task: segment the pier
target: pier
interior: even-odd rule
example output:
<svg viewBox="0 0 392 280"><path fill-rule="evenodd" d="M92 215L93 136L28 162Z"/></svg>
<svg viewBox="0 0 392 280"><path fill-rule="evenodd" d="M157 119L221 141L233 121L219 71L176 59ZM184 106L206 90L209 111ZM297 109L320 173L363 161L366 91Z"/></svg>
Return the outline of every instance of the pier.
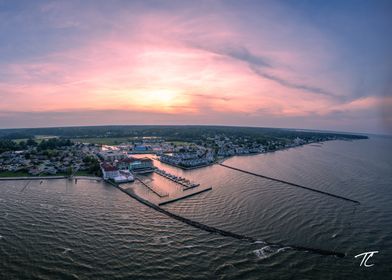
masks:
<svg viewBox="0 0 392 280"><path fill-rule="evenodd" d="M175 176L163 170L157 168L156 170L155 168L155 173L172 181L183 186L183 191L200 186L200 184L192 183L188 180L184 178Z"/></svg>
<svg viewBox="0 0 392 280"><path fill-rule="evenodd" d="M144 199L137 195L130 189L125 189L114 183L108 182L132 198L149 207L153 209L174 219L194 227L211 233L218 234L223 236L230 237L240 240L247 241L253 243L260 241L252 237L247 236L223 230L200 223L175 214L160 207ZM288 245L277 243L272 243L261 241L264 245L269 246L273 245L281 247L288 247L294 250L301 251L310 252L316 254L327 256L336 256L341 258L345 256L345 253L335 251L316 248L300 246L296 245Z"/></svg>
<svg viewBox="0 0 392 280"><path fill-rule="evenodd" d="M355 203L360 205L360 202L352 199L330 193L323 191L311 188L297 184L290 182L271 177L260 174L255 173L237 168L223 164L224 163L217 163L221 166L234 170L247 174L255 176L274 181L300 188L304 189L318 193L332 197Z"/></svg>
<svg viewBox="0 0 392 280"><path fill-rule="evenodd" d="M145 183L145 182L136 176L135 175L135 180L139 181L141 183L151 191L155 194L161 198L169 196L168 195L168 193L159 191L154 189L154 188Z"/></svg>

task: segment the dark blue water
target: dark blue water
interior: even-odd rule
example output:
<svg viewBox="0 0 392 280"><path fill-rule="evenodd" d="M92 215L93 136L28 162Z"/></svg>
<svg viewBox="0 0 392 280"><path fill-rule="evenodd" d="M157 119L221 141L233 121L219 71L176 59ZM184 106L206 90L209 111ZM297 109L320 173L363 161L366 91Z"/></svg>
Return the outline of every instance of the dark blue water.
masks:
<svg viewBox="0 0 392 280"><path fill-rule="evenodd" d="M368 140L351 141L334 141L255 156L234 157L226 160L225 164L341 195L360 201L361 206L235 171L216 165L200 169L185 171L157 162L158 166L180 176L186 177L205 186L212 186L214 190L163 207L167 210L214 227L253 237L263 241L314 247L344 252L348 255L344 258L328 257L281 247L269 247L262 243L251 243L205 232L174 220L143 205L109 185L97 181L80 180L76 183L66 180L32 181L22 193L27 181L0 181L0 279L233 279L391 279L392 243L392 142L390 138L372 137ZM177 185L155 174L143 176L144 181L175 196L182 191ZM151 201L158 202L159 198L139 183L125 185ZM361 260L353 257L365 251L379 251L369 262L375 265L368 268L358 266Z"/></svg>

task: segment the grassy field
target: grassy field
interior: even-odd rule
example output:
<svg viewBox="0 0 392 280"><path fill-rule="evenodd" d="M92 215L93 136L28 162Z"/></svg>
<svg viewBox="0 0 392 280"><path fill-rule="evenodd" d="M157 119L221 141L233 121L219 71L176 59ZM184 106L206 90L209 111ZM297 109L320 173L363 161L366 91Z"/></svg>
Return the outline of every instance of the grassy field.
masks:
<svg viewBox="0 0 392 280"><path fill-rule="evenodd" d="M19 172L2 171L4 172L0 172L0 177L30 177L31 175L29 173L25 172L17 171Z"/></svg>
<svg viewBox="0 0 392 280"><path fill-rule="evenodd" d="M166 141L169 143L173 143L175 145L179 146L192 144L193 143L182 141Z"/></svg>
<svg viewBox="0 0 392 280"><path fill-rule="evenodd" d="M70 139L74 142L90 143L94 144L109 145L117 145L122 143L129 142L136 139L129 137L108 137L102 138L99 137L95 138L78 138ZM179 141L169 141L167 142L172 143L178 146L191 144L189 142Z"/></svg>
<svg viewBox="0 0 392 280"><path fill-rule="evenodd" d="M43 142L41 141L46 140L52 138L57 138L57 136L50 136L40 135L36 135L34 138L34 140L38 143ZM25 138L27 139L14 139L13 141L19 144L19 143L23 141L25 142L29 139Z"/></svg>
<svg viewBox="0 0 392 280"><path fill-rule="evenodd" d="M89 173L88 171L77 171L75 175L76 176L97 176L97 175Z"/></svg>
<svg viewBox="0 0 392 280"><path fill-rule="evenodd" d="M116 145L133 140L129 137L108 137L106 138L78 138L70 139L74 142L90 143L94 144L109 145Z"/></svg>

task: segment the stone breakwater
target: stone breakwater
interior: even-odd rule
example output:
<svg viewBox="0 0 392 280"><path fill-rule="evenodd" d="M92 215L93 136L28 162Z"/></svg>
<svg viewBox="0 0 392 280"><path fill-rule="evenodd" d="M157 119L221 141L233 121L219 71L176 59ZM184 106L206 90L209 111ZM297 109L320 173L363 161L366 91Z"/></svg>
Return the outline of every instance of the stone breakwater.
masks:
<svg viewBox="0 0 392 280"><path fill-rule="evenodd" d="M147 206L153 209L174 219L189 225L203 230L212 233L234 238L240 240L247 241L253 243L260 243L264 244L268 246L276 246L288 249L291 249L299 251L304 251L326 256L336 256L342 258L347 254L340 252L310 247L307 247L295 245L288 245L284 244L261 241L251 237L223 230L200 223L186 218L175 214L160 207L159 206L148 201L135 194L131 189L125 189L114 183L107 180L107 182L134 199Z"/></svg>

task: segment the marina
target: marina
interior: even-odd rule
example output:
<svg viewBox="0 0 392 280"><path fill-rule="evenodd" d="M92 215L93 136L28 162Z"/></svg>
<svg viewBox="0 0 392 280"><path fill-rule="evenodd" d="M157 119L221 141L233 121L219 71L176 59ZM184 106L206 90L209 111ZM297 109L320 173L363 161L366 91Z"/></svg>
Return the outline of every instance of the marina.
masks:
<svg viewBox="0 0 392 280"><path fill-rule="evenodd" d="M189 189L195 188L199 186L200 186L200 184L189 182L191 181L185 178L176 176L167 172L164 170L157 168L153 171L155 171L155 173L172 181L183 186L183 191L185 191Z"/></svg>
<svg viewBox="0 0 392 280"><path fill-rule="evenodd" d="M142 183L146 187L161 198L170 197L165 200L161 200L156 202L157 205L164 205L182 200L199 194L203 193L207 191L212 190L212 186L199 189L193 192L187 190L191 190L200 186L200 184L191 182L190 180L183 177L173 175L168 172L164 170L159 168L155 168L153 172L164 178L181 186L182 193L169 194L169 193L147 184L147 183L137 177L134 178Z"/></svg>

